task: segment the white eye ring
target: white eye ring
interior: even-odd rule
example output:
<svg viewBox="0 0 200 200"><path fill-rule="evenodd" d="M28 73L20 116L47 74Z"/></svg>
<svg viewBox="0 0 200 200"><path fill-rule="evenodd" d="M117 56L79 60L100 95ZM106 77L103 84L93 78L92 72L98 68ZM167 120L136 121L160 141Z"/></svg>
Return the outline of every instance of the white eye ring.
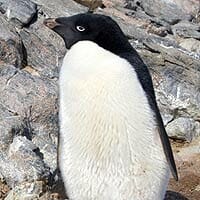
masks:
<svg viewBox="0 0 200 200"><path fill-rule="evenodd" d="M76 29L81 32L85 31L85 28L82 26L76 26Z"/></svg>

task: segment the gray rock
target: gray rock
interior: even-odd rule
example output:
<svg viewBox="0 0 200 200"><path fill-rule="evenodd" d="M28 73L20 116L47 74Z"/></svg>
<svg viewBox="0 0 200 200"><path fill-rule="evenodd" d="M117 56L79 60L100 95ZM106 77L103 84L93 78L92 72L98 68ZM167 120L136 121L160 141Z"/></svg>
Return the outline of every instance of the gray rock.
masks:
<svg viewBox="0 0 200 200"><path fill-rule="evenodd" d="M23 183L14 187L9 193L5 199L6 200L38 200L40 196L44 193L44 182L42 181L37 181L28 183L30 182Z"/></svg>
<svg viewBox="0 0 200 200"><path fill-rule="evenodd" d="M25 137L20 136L16 136L13 140L13 141L10 145L8 151L8 155L5 157L1 156L0 159L0 168L2 173L5 178L6 182L12 187L16 184L18 184L27 181L41 180L49 176L49 171L47 167L45 165L41 158L36 152L37 147L29 140Z"/></svg>
<svg viewBox="0 0 200 200"><path fill-rule="evenodd" d="M4 76L0 78L8 80L7 81L7 85L1 85L2 89L4 86L4 88L1 92L1 97L0 102L6 107L14 113L17 113L18 115L25 116L24 114L29 112L30 108L31 108L34 116L35 114L37 118L40 119L44 117L43 115L46 111L49 114L54 107L51 110L49 106L55 106L55 102L57 97L57 86L55 81L51 81L51 82L36 76L33 76L29 73L24 70L16 70L14 75L8 78ZM8 70L13 71L13 67L8 67L7 72ZM43 104L44 105L38 105L39 102ZM42 107L42 112L38 109L41 109Z"/></svg>
<svg viewBox="0 0 200 200"><path fill-rule="evenodd" d="M172 31L174 35L177 35L181 37L187 38L191 38L200 39L200 25L191 23L192 22L182 21L181 22L176 24L172 26Z"/></svg>
<svg viewBox="0 0 200 200"><path fill-rule="evenodd" d="M196 39L192 38L187 38L189 39L186 39L179 41L179 44L180 46L188 51L200 54L200 41Z"/></svg>
<svg viewBox="0 0 200 200"><path fill-rule="evenodd" d="M0 149L1 151L5 151L8 147L9 145L12 141L13 140L12 127L19 125L21 120L20 116L13 110L8 108L7 105L4 104L4 102L0 101L0 144ZM4 65L0 66L0 90L2 94L4 90L5 90L11 79L16 75L17 71L17 70L14 66L10 66L8 67L7 65L3 66Z"/></svg>
<svg viewBox="0 0 200 200"><path fill-rule="evenodd" d="M21 25L27 25L33 18L37 11L37 5L30 0L9 0L7 4L8 4L7 7L6 14L8 19L11 20L15 20L15 24L17 22L20 22Z"/></svg>
<svg viewBox="0 0 200 200"><path fill-rule="evenodd" d="M83 12L87 12L88 9L86 7L82 6L81 5L76 3L75 1L71 0L56 0L56 2L53 0L31 0L38 5L39 13L41 13L44 17L48 18L49 17L68 16L76 14Z"/></svg>
<svg viewBox="0 0 200 200"><path fill-rule="evenodd" d="M134 0L135 5L133 4L131 0L127 0L127 2L130 6L128 7L131 8L131 6L136 7L136 8L139 7L145 11L148 15L152 16L156 17L155 16L161 20L168 22L170 24L174 24L179 21L183 19L191 19L191 16L183 12L174 1L162 0L163 1L157 0Z"/></svg>
<svg viewBox="0 0 200 200"><path fill-rule="evenodd" d="M44 129L46 128L38 125L39 124L34 124L31 126L35 127L34 129L35 135L32 140L35 145L36 145L43 157L43 160L45 163L49 168L51 173L55 173L54 172L57 168L57 143L58 145L57 135L53 134L47 134L47 130ZM58 127L52 127L54 126L50 127L49 126L49 130L56 131L58 132ZM53 116L52 119L53 120L57 122L56 126L58 124L57 120L57 116ZM55 123L54 121L53 123ZM43 129L45 130L42 130Z"/></svg>
<svg viewBox="0 0 200 200"><path fill-rule="evenodd" d="M180 9L186 13L189 13L194 15L195 16L198 12L200 7L200 3L199 0L172 0Z"/></svg>
<svg viewBox="0 0 200 200"><path fill-rule="evenodd" d="M50 170L52 172L56 169L56 156L57 152L55 151L57 143L57 136L58 130L56 102L57 100L57 87L56 83L50 82L33 75L25 71L17 69L12 66L5 66L0 68L1 94L0 104L3 108L1 116L0 128L2 129L0 143L0 147L5 153L1 151L0 158L0 168L3 173L4 177L11 187L12 187L15 182L18 183L26 180L41 180L45 176L47 179L50 174ZM16 148L15 144L17 144L16 139L20 147L17 152L12 150ZM19 141L21 136L25 137L23 142ZM55 161L50 162L50 158L55 158ZM39 139L37 140L34 138L41 138L39 146ZM33 145L35 145L35 151L33 151ZM41 147L43 151L39 151ZM11 152L15 152L12 155Z"/></svg>
<svg viewBox="0 0 200 200"><path fill-rule="evenodd" d="M4 18L0 18L0 58L0 62L3 63L11 64L19 68L21 68L25 63L26 65L26 56L24 53L24 47L21 39L17 33L15 31L14 27L9 24Z"/></svg>
<svg viewBox="0 0 200 200"><path fill-rule="evenodd" d="M51 79L57 79L58 77L58 72L60 64L60 59L64 54L59 55L59 52L57 52L55 47L46 42L36 35L35 33L24 30L23 30L19 32L19 33L23 41L24 45L26 49L30 49L27 52L27 59L28 65L30 65L39 75L47 77Z"/></svg>
<svg viewBox="0 0 200 200"><path fill-rule="evenodd" d="M19 40L19 38L17 34L16 35L14 27L7 22L3 17L0 17L0 23L1 21L0 26L1 30L0 34L0 38L6 41L8 41L10 39L15 40Z"/></svg>
<svg viewBox="0 0 200 200"><path fill-rule="evenodd" d="M9 2L8 0L0 0L0 13L5 14L8 6Z"/></svg>
<svg viewBox="0 0 200 200"><path fill-rule="evenodd" d="M193 119L184 117L180 117L176 119L175 119L168 124L166 129L169 136L175 138L186 140L190 142L193 139L194 135L197 131L200 132L198 131L200 130L196 130L195 124Z"/></svg>
<svg viewBox="0 0 200 200"><path fill-rule="evenodd" d="M194 124L191 126L196 126L196 124L199 124L200 108L200 95L199 91L200 81L200 64L199 60L198 55L193 57L192 54L187 54L190 52L185 51L180 47L176 44L167 39L155 37L154 36L142 41L148 49L139 50L144 60L150 68L151 73L153 78L156 94L159 106L166 125L168 128L168 123L175 118L184 117L188 124ZM182 126L182 120L178 120L177 123L180 122L179 126L176 125L176 133L180 132L183 135L177 134L177 139L180 135L182 139L189 140L194 138L200 136L198 128L193 131L188 132L188 126ZM172 136L172 130L170 134ZM150 54L149 50L152 51ZM179 131L177 131L179 127Z"/></svg>

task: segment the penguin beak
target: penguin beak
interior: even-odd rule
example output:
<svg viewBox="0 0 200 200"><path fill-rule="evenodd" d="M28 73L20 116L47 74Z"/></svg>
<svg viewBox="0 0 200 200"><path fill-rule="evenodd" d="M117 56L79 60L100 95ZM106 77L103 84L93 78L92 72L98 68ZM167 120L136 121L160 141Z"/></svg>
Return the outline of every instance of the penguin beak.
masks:
<svg viewBox="0 0 200 200"><path fill-rule="evenodd" d="M56 18L47 18L49 19L45 19L43 23L44 23L44 25L51 29L55 28L55 27L60 25L57 21L56 23Z"/></svg>

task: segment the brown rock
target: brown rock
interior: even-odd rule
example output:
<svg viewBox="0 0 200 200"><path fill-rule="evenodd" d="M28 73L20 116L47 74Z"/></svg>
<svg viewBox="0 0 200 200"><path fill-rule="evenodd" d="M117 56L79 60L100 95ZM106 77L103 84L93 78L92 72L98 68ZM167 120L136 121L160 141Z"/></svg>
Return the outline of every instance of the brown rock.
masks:
<svg viewBox="0 0 200 200"><path fill-rule="evenodd" d="M5 200L3 199L7 196L7 192L8 193L10 189L6 183L1 181L0 182L0 199L3 200Z"/></svg>
<svg viewBox="0 0 200 200"><path fill-rule="evenodd" d="M91 11L96 9L96 8L104 6L103 5L103 4L102 0L73 0L76 1L78 3L83 5L89 8L90 11L91 9Z"/></svg>

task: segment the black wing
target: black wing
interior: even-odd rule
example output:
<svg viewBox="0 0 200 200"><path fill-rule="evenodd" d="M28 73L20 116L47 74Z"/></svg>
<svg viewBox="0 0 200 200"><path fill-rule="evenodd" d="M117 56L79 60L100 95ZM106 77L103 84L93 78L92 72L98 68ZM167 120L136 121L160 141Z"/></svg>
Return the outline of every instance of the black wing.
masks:
<svg viewBox="0 0 200 200"><path fill-rule="evenodd" d="M169 139L164 126L159 109L157 105L155 94L151 77L147 67L141 59L135 50L133 49L134 50L130 53L124 53L120 55L123 59L124 58L129 61L130 64L132 65L136 72L139 80L144 90L147 95L148 101L150 105L152 110L154 111L156 120L157 120L158 128L159 133L162 144L167 161L170 167L171 172L175 180L178 181L178 176L173 154Z"/></svg>
<svg viewBox="0 0 200 200"><path fill-rule="evenodd" d="M178 175L175 162L174 159L173 154L170 143L169 139L164 126L159 110L157 106L157 104L154 109L156 114L157 123L158 125L158 129L162 144L167 161L170 167L171 172L175 180L178 181Z"/></svg>

